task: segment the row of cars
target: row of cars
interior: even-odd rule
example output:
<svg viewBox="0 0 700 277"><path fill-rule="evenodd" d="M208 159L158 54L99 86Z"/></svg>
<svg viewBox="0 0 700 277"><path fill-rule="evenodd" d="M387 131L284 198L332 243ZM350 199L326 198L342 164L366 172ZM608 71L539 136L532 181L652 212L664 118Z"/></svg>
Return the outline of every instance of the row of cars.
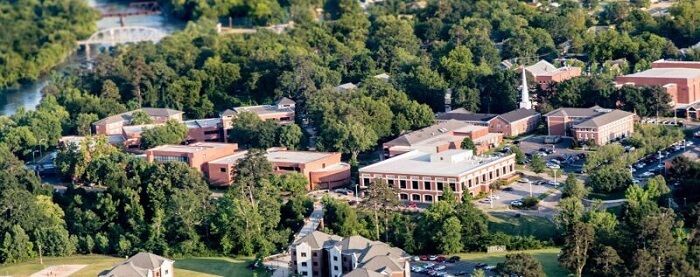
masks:
<svg viewBox="0 0 700 277"><path fill-rule="evenodd" d="M411 272L418 273L419 276L423 275L444 277L461 276L469 276L470 272L468 272L469 268L461 266L452 266L448 267L445 263L456 263L460 261L460 257L456 256L448 258L441 256L433 255L427 256L416 256L412 258L415 263L411 268ZM479 263L473 266L476 269L493 270L497 267L483 263ZM448 273L448 269L452 273Z"/></svg>
<svg viewBox="0 0 700 277"><path fill-rule="evenodd" d="M630 173L634 174L638 171L656 162L660 162L657 166L645 172L638 175L639 176L632 181L636 184L640 183L640 179L644 179L652 177L658 174L663 172L665 166L663 162L664 159L667 158L675 152L685 150L685 148L693 145L693 141L681 141L670 146L663 150L657 151L657 153L650 155L639 160L632 165L627 168Z"/></svg>

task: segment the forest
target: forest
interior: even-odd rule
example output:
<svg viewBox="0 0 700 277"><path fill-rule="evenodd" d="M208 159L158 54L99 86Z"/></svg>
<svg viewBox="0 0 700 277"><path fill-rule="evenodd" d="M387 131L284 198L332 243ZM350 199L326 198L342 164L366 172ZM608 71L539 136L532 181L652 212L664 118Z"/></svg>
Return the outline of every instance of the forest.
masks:
<svg viewBox="0 0 700 277"><path fill-rule="evenodd" d="M563 1L537 8L522 1L431 0L424 9L413 8L406 0L387 0L364 9L354 0L300 1L167 1L177 16L192 20L186 28L158 42L120 45L97 57L92 65L52 78L41 104L33 111L20 110L13 116L0 116L0 242L0 263L14 263L36 256L40 244L45 254L59 256L74 253L127 254L142 250L168 255L266 255L284 248L311 208L300 176L275 177L257 150L239 164L237 183L220 198L211 200L203 175L181 164L151 164L122 152L96 137L77 147L61 150L55 162L70 189L59 195L23 166L41 149L55 148L61 135L89 134L91 121L141 107L166 107L184 111L187 119L214 117L229 107L270 103L283 95L297 102L297 115L303 115L318 132L317 149L343 152L356 166L358 155L399 134L433 124L434 113L444 111L446 92L451 92L452 108L463 107L472 112L502 113L515 109L519 100L517 71L500 68L501 60L510 59L517 64L531 64L543 58L561 66L563 57L570 66L584 66L586 75L536 90L541 113L563 106L620 108L646 116L669 113L668 95L653 87L611 86L614 76L647 69L657 58L700 60L700 50L680 50L700 41L700 0L677 1L665 16L652 17L635 4L613 3L598 11L592 1ZM487 232L482 213L469 203L437 202L423 215L407 215L380 210L374 201L356 210L327 199L329 231L342 235L357 234L386 241L412 252L434 251L447 253L478 250L495 241L519 250L555 244L567 249L583 245L591 256L561 259L572 271L606 275L646 273L670 274L698 268L690 253L698 252L695 218L687 214L685 224L674 212L658 205L667 194L660 183L658 191L628 191L630 201L618 216L599 210L581 210L576 198L563 203L572 209L561 222L561 236L548 241ZM0 67L0 87L34 79L59 61L76 39L93 31L94 12L75 1L27 1L26 5L0 4L2 26L22 31L0 32L0 58L6 66ZM298 126L284 129L243 117L236 120L234 139L254 149L278 144L300 146ZM242 16L261 26L294 19L296 27L280 35L260 28L256 34L221 36L213 28L219 17ZM348 81L358 85L358 89L343 93L333 88ZM45 13L42 30L33 30L37 13ZM624 58L623 66L613 67L609 61ZM588 31L593 26L615 26L602 31ZM646 269L648 257L663 257ZM372 77L387 72L389 82ZM154 137L147 145L165 143ZM682 225L693 231L684 237ZM61 52L43 60L36 57ZM7 17L11 11L24 16ZM320 16L314 8L324 8ZM599 264L612 259L617 263Z"/></svg>
<svg viewBox="0 0 700 277"><path fill-rule="evenodd" d="M19 83L24 83L34 81L41 75L47 73L71 54L76 46L76 41L85 38L97 30L95 22L99 17L99 13L88 6L86 1L82 0L20 0L16 1L0 1L0 66L0 89L15 86Z"/></svg>

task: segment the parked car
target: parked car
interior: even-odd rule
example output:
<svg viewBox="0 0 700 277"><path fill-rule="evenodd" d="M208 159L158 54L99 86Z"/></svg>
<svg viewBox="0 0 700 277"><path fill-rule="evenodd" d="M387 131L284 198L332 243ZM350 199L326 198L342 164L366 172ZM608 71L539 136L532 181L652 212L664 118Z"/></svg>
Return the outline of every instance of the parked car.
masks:
<svg viewBox="0 0 700 277"><path fill-rule="evenodd" d="M645 172L639 175L639 177L646 178L648 178L654 176L655 174L649 171L648 171L646 172Z"/></svg>
<svg viewBox="0 0 700 277"><path fill-rule="evenodd" d="M688 147L692 146L694 143L691 141L686 141L685 146Z"/></svg>
<svg viewBox="0 0 700 277"><path fill-rule="evenodd" d="M580 168L578 168L574 170L575 173L582 174L586 173L585 169L582 167Z"/></svg>
<svg viewBox="0 0 700 277"><path fill-rule="evenodd" d="M501 153L507 153L511 151L511 148L507 146L500 150Z"/></svg>
<svg viewBox="0 0 700 277"><path fill-rule="evenodd" d="M438 256L439 257L435 260L438 262L443 263L447 260L446 259L444 256Z"/></svg>
<svg viewBox="0 0 700 277"><path fill-rule="evenodd" d="M448 262L452 263L456 263L456 262L460 261L461 258L458 256L453 256L449 258Z"/></svg>
<svg viewBox="0 0 700 277"><path fill-rule="evenodd" d="M501 190L505 191L511 191L515 190L511 187L506 187Z"/></svg>
<svg viewBox="0 0 700 277"><path fill-rule="evenodd" d="M519 207L523 205L523 204L520 200L517 200L513 201L510 203L512 206Z"/></svg>
<svg viewBox="0 0 700 277"><path fill-rule="evenodd" d="M423 261L427 261L428 259L429 258L425 255L421 256L420 260Z"/></svg>
<svg viewBox="0 0 700 277"><path fill-rule="evenodd" d="M420 257L418 256L414 256L413 259L413 261L417 261L415 262L420 261Z"/></svg>
<svg viewBox="0 0 700 277"><path fill-rule="evenodd" d="M492 270L496 268L496 266L492 265L488 265L483 268L486 270Z"/></svg>
<svg viewBox="0 0 700 277"><path fill-rule="evenodd" d="M440 265L434 268L437 272L438 271L443 270L447 267L444 265Z"/></svg>
<svg viewBox="0 0 700 277"><path fill-rule="evenodd" d="M427 258L431 261L436 261L438 257L437 255L431 255Z"/></svg>
<svg viewBox="0 0 700 277"><path fill-rule="evenodd" d="M476 269L477 267L477 269L486 267L488 265L485 263L477 263L475 267Z"/></svg>
<svg viewBox="0 0 700 277"><path fill-rule="evenodd" d="M535 154L541 157L543 157L547 156L547 153L546 152L538 152Z"/></svg>
<svg viewBox="0 0 700 277"><path fill-rule="evenodd" d="M417 208L417 204L414 202L409 202L408 204L407 202L407 207L410 208Z"/></svg>
<svg viewBox="0 0 700 277"><path fill-rule="evenodd" d="M635 185L640 183L641 181L638 179L633 179L632 183L635 184Z"/></svg>
<svg viewBox="0 0 700 277"><path fill-rule="evenodd" d="M548 163L547 166L548 168L553 169L560 169L560 166L556 164L550 163Z"/></svg>
<svg viewBox="0 0 700 277"><path fill-rule="evenodd" d="M497 195L492 195L488 197L491 199L499 199L501 198Z"/></svg>
<svg viewBox="0 0 700 277"><path fill-rule="evenodd" d="M529 183L530 181L529 179L525 178L521 178L517 181L520 183Z"/></svg>

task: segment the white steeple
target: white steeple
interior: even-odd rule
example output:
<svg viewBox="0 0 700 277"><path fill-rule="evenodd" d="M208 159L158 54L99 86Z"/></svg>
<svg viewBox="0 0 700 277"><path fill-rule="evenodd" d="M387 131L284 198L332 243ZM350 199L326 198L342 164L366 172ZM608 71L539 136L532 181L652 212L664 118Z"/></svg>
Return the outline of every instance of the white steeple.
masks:
<svg viewBox="0 0 700 277"><path fill-rule="evenodd" d="M523 65L522 70L522 76L521 101L519 105L520 108L528 109L532 109L532 104L530 100L529 94L526 77L525 67Z"/></svg>

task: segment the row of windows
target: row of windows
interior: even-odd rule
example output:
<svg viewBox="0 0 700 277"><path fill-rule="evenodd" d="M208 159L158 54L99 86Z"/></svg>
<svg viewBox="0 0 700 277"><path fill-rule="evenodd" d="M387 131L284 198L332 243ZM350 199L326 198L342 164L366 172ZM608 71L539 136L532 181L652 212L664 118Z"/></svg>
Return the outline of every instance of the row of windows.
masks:
<svg viewBox="0 0 700 277"><path fill-rule="evenodd" d="M163 162L172 162L176 161L188 163L188 157L184 156L171 156L155 155L154 157L154 161Z"/></svg>
<svg viewBox="0 0 700 277"><path fill-rule="evenodd" d="M454 182L449 182L450 188L454 191L459 191L467 188L471 188L481 183L493 180L511 172L514 171L514 166L512 163L511 165L498 168L494 171L482 174L481 176L470 179L465 182L461 182L459 190ZM404 180L404 179L397 180L391 179L387 179L387 183L391 185L398 183L400 189L422 190L443 191L444 189L445 182L435 181ZM364 178L364 184L371 184L370 178Z"/></svg>

